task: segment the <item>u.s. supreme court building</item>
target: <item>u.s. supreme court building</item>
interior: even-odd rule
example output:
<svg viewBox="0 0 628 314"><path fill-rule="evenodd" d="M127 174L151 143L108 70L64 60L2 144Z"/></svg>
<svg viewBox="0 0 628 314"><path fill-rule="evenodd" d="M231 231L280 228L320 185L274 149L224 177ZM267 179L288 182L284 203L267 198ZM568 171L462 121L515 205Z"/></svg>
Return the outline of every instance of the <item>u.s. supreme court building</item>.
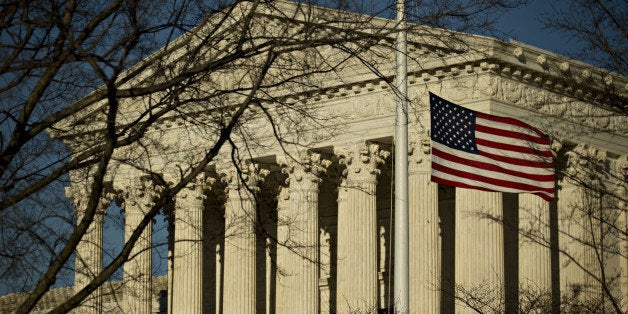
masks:
<svg viewBox="0 0 628 314"><path fill-rule="evenodd" d="M169 89L121 101L118 127L132 132L145 124L140 141L116 149L107 176L107 191L97 216L77 249L75 286L50 290L36 309L44 313L86 286L103 267L103 221L112 202L124 208L125 240L130 237L163 189L152 179L157 175L174 185L204 161L224 135L228 137L198 175L163 210L170 218L167 276L152 276L151 224L144 229L123 269L123 280L107 282L85 300L75 313L360 313L393 310L396 304L393 280L393 158L395 115L395 59L394 42L393 21L285 2L259 6L251 16L248 5L240 5L227 14L219 13L129 71L146 71L125 85L159 84L161 77L174 77L193 66L185 56L193 48L198 62L211 62L233 52L241 24L250 23L246 39L239 49L254 47L259 51L224 67L217 61L208 73L193 82L179 81L190 86L172 98ZM628 308L627 208L628 140L626 109L627 78L529 45L423 27L412 27L408 33L410 313L535 312ZM515 117L551 134L557 184L554 202L547 202L535 195L492 192L443 186L430 182L429 92L468 108L495 115ZM52 132L77 154L99 140L106 115L94 105ZM76 205L79 219L90 178L89 170L72 172L67 195ZM20 295L0 297L7 306ZM359 31L373 34L358 40ZM269 38L278 46L260 44ZM143 66L152 62L159 63L160 67Z"/></svg>

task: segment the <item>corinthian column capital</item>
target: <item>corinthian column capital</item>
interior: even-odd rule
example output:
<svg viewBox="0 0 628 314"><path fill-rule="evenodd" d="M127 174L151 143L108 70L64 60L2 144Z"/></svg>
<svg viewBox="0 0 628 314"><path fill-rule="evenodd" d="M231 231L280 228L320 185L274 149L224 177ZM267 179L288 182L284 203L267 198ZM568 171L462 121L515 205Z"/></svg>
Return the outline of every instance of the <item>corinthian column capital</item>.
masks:
<svg viewBox="0 0 628 314"><path fill-rule="evenodd" d="M197 177L187 184L185 188L180 191L177 196L177 203L190 203L188 202L197 203L198 201L202 201L206 198L205 193L211 189L216 180L214 177L210 177L203 173L200 173Z"/></svg>
<svg viewBox="0 0 628 314"><path fill-rule="evenodd" d="M227 184L228 191L236 191L245 186L252 191L257 191L259 188L259 184L263 182L265 178L270 172L268 169L260 169L259 165L249 160L246 160L236 167L232 162L219 162L216 166L218 174L221 176L221 181Z"/></svg>
<svg viewBox="0 0 628 314"><path fill-rule="evenodd" d="M288 156L279 156L277 159L278 163L283 166L282 172L288 175L287 181L290 185L290 190L317 190L318 185L321 181L320 176L324 174L331 161L321 158L320 154L309 152L294 153L295 159Z"/></svg>
<svg viewBox="0 0 628 314"><path fill-rule="evenodd" d="M121 193L123 200L122 207L127 209L131 208L135 209L133 211L125 210L126 215L133 214L140 214L144 215L148 212L159 196L163 189L161 186L157 185L153 182L145 179L138 179L134 180L129 180L126 185L122 188L123 192Z"/></svg>
<svg viewBox="0 0 628 314"><path fill-rule="evenodd" d="M409 172L413 173L424 172L429 172L430 168L431 141L429 135L425 132L412 132L412 135L410 139L409 148L410 155L409 158Z"/></svg>
<svg viewBox="0 0 628 314"><path fill-rule="evenodd" d="M344 173L347 177L347 182L350 186L352 182L373 182L377 180L377 176L382 172L378 168L379 165L384 163L386 159L390 156L390 152L380 149L380 145L366 142L368 143L356 143L334 149L335 154L340 157L340 163L346 166Z"/></svg>
<svg viewBox="0 0 628 314"><path fill-rule="evenodd" d="M567 158L566 163L565 177L570 184L581 185L595 187L601 187L604 181L602 177L605 169L609 161L606 152L595 147L585 144L580 144L565 153Z"/></svg>
<svg viewBox="0 0 628 314"><path fill-rule="evenodd" d="M72 204L76 206L75 215L80 218L82 214L86 209L90 195L91 190L88 183L82 184L74 184L68 187L65 187L65 196L72 199ZM95 214L97 218L104 216L106 213L106 209L111 203L110 199L112 195L105 193L103 193L99 200Z"/></svg>

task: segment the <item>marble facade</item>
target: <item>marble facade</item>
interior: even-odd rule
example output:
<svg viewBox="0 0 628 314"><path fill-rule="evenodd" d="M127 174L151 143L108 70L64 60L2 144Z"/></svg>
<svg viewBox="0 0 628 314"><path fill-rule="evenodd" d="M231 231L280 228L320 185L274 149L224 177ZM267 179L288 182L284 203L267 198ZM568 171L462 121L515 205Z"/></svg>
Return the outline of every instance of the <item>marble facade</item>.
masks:
<svg viewBox="0 0 628 314"><path fill-rule="evenodd" d="M240 170L247 175L243 178L223 167L208 167L207 177L177 196L175 208L176 221L174 235L172 289L168 294L169 312L202 313L346 313L357 310L368 311L393 307L391 234L391 137L381 136L391 131L392 115L390 91L381 84L369 82L370 86L346 95L321 100L339 107L331 109L356 118L347 128L361 130L352 142L344 139L304 151L266 156ZM425 133L416 131L423 122L414 120L411 126L410 185L411 313L470 312L471 307L500 311L529 302L521 291L533 291L548 297L572 293L576 287L599 287L586 271L568 259L587 260L594 269L592 250L572 237L572 231L584 237L592 233L584 227L567 219L582 192L567 178L559 180L558 200L550 204L533 195L516 195L441 187L429 181L429 141ZM519 112L525 100L551 91L535 87L494 65L481 63L462 74L420 75L423 82L410 85L419 104L426 102L425 93L430 90L488 112ZM581 142L570 144L569 151L581 151L564 158L585 158L594 146L596 158L625 172L627 136L618 135L606 151L595 138L591 144ZM205 199L223 193L224 221L202 223L204 213L215 212ZM131 277L128 291L137 291L141 280L132 276L140 267L140 254L125 273ZM624 279L627 270L625 256L608 261L608 267ZM203 238L203 231L217 225L224 228L223 238L211 243ZM135 305L128 304L129 294L124 292L124 306L139 308L151 302L132 299ZM552 253L553 246L575 253L574 258ZM489 301L470 301L475 294L490 296ZM274 199L262 205L254 194ZM275 213L274 221L261 221L270 211ZM372 136L366 125L377 125ZM211 253L213 262L208 262L203 256ZM570 110L563 101L555 106ZM626 295L625 285L616 293ZM265 177L273 177L275 182L266 182ZM152 291L153 304L157 294ZM100 267L95 262L88 267Z"/></svg>
<svg viewBox="0 0 628 314"><path fill-rule="evenodd" d="M463 52L424 42L410 35L409 56L428 61L409 66L410 130L409 182L410 196L410 313L471 313L475 307L491 313L528 305L531 292L546 297L545 303L556 308L561 295L592 299L601 290L595 250L581 241L603 231L578 223L587 219L573 209L590 201L577 178L596 165L608 171L604 177L586 179L625 194L628 150L627 118L604 109L604 91L590 83L596 79L617 90L625 98L628 79L524 44L469 36L469 43L486 49L485 53ZM105 309L130 313L152 313L161 311L157 301L162 290L166 290L167 313L330 313L369 312L394 308L392 233L392 158L395 97L387 81L363 68L351 68L351 78L316 91L283 97L330 118L320 126L305 125L299 136L307 139L307 147L281 147L274 144L251 148L248 157L234 160L231 150L222 150L213 162L177 195L172 205L174 216L168 273L165 278L152 277L150 223L140 236L131 258L124 266L124 279L113 295L99 288L76 313L103 313ZM557 201L548 203L533 195L519 195L450 188L429 182L430 156L428 92L477 111L520 118L563 140L555 146L561 170L574 176L559 176ZM205 149L202 126L187 127L184 117L168 117L146 135L163 146L147 147L160 153L140 157L166 177L176 177L177 171L198 151ZM159 189L138 169L120 162L111 173L109 195L114 195L125 211L125 239L136 229ZM105 199L101 210L77 251L75 289L81 289L102 267L102 219L107 207ZM612 292L628 303L628 263L625 238L610 245L619 252L604 261L604 268L618 283ZM74 200L80 218L86 180L76 179L66 194ZM627 227L625 196L622 201L605 200L620 210L612 217L622 229ZM273 139L272 131L253 120L251 129L261 130L254 141L264 143ZM199 120L212 113L199 111ZM78 134L74 143L74 148L81 147Z"/></svg>

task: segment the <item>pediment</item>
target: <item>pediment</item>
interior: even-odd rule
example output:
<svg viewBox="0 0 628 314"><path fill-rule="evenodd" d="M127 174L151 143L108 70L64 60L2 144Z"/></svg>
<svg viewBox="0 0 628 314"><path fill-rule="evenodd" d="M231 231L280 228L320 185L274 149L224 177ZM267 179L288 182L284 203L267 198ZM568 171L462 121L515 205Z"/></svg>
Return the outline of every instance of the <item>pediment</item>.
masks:
<svg viewBox="0 0 628 314"><path fill-rule="evenodd" d="M265 77L254 100L271 108L277 104L292 106L334 107L334 115L355 113L347 103L374 103L364 100L364 95L373 94L376 99L387 93L391 96L395 70L394 57L395 21L286 2L276 2L276 6L261 6L251 15L250 2L219 12L191 31L129 69L120 83L120 110L119 129L131 129L155 115L160 117L146 132L170 132L190 121L191 117L198 118L198 123L208 123L233 110L247 98L246 92L253 87L256 70L267 61L268 52L274 49L277 57L264 73ZM408 75L411 88L424 91L434 89L444 90L456 101L468 102L484 99L491 99L542 114L549 114L546 107L561 108L574 104L605 112L602 116L615 112L625 115L628 83L625 77L534 47L517 42L505 42L490 38L410 24L408 35ZM96 101L83 105L73 118L62 122L52 134L74 148L97 140L105 125L105 112L100 109L105 100L95 97ZM593 123L603 127L621 125L622 117L604 117ZM372 114L387 112L384 105L375 105ZM242 25L250 25L243 34Z"/></svg>

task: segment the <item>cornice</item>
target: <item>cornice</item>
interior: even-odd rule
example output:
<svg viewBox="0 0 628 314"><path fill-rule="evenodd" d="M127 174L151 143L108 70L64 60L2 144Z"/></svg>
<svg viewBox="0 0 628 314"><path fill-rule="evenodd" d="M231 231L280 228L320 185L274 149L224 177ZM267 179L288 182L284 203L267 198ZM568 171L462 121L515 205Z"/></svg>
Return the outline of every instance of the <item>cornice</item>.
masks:
<svg viewBox="0 0 628 314"><path fill-rule="evenodd" d="M414 25L409 35L408 52L409 59L417 61L409 65L408 82L410 86L421 84L432 84L449 79L487 73L519 82L527 85L563 95L603 107L609 105L624 112L628 96L627 92L628 82L624 76L606 71L541 49L513 41L508 43L491 38ZM323 104L329 101L386 90L392 88L390 84L393 80L394 60L387 60L380 65L380 76L365 69L359 72L343 72L342 81L338 79L323 80L325 85L295 93L288 89L273 89L274 99L260 101L267 105L278 102L292 104ZM82 123L81 127L73 126L73 131L65 133L50 130L51 136L62 140L72 147L97 139L96 135L104 129L104 114L98 110L91 110L90 114L82 114L80 118L71 119ZM172 114L159 119L147 132L165 132L185 126L185 117ZM211 122L211 109L188 112L201 122ZM293 11L298 8L297 4L280 1L277 6ZM277 19L288 19L291 14L283 12L282 17L274 16L271 11L258 13ZM372 18L368 22L390 25L390 20ZM440 35L444 38L455 36L455 40L448 44L434 35ZM163 54L173 51L174 43L170 50L164 48L154 54ZM315 8L314 10L337 12L326 8ZM175 41L179 41L193 35L185 35ZM298 20L298 15L293 12L292 19ZM238 98L227 102L238 104ZM338 14L358 15L339 11ZM382 47L387 50L390 43L386 43ZM128 126L122 123L118 129ZM203 27L198 27L193 32L197 32ZM150 57L141 63L150 62Z"/></svg>
<svg viewBox="0 0 628 314"><path fill-rule="evenodd" d="M556 92L566 94L582 100L590 101L598 105L607 105L609 101L616 109L625 113L628 96L628 79L623 75L600 68L551 52L515 41L511 41L507 43L498 40L494 40L493 60L501 66L501 70L504 74L519 77L530 83L551 88Z"/></svg>
<svg viewBox="0 0 628 314"><path fill-rule="evenodd" d="M617 88L625 78L621 76L612 76L609 80L604 80L601 72L590 72L588 68L564 62L550 64L546 56L544 61L548 68L563 67L562 72L540 71L531 62L521 63L515 56L514 48L512 56L507 58L484 58L478 54L472 54L425 62L431 66L421 69L411 68L412 72L408 73L408 82L409 86L436 84L448 80L477 75L488 74L514 81L524 85L555 93L603 107L613 104L624 104L628 103L625 98L617 99L625 95L614 94L594 83L596 79L606 82ZM394 77L378 77L374 75L363 75L356 74L356 79L342 84L333 85L323 88L290 94L286 91L276 91L280 96L270 100L262 100L263 104L271 106L276 103L312 105L322 105L330 101L345 99L358 95L381 92L392 88L391 83ZM160 119L146 131L148 135L154 132L167 132L185 127L186 118L178 115L170 115ZM82 129L76 133L58 137L73 147L78 147L74 143L89 145L90 139L96 139L100 130L91 125L92 129L88 127ZM198 122L210 122L212 109L207 109L202 111L190 112L187 116L194 116ZM414 50L424 55L426 50L419 48ZM544 55L540 54L536 59L543 59ZM120 130L128 125L119 125ZM239 103L235 98L232 103Z"/></svg>

